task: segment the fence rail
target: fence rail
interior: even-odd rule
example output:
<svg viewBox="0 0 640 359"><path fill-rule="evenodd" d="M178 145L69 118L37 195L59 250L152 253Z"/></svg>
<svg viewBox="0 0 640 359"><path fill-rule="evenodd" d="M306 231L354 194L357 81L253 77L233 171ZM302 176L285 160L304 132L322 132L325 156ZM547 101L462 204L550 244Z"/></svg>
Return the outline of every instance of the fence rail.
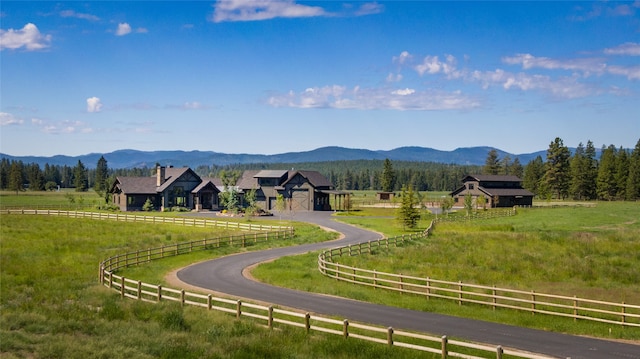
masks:
<svg viewBox="0 0 640 359"><path fill-rule="evenodd" d="M121 297L153 303L164 301L178 302L182 305L189 305L227 313L233 315L237 318L247 317L264 323L268 328L272 329L277 325L286 325L305 329L307 333L314 331L336 335L415 350L439 354L443 357L478 359L508 356L512 358L535 359L549 359L553 357L496 346L450 340L446 336L438 337L398 330L388 327L368 325L355 322L351 322L347 319L339 320L303 313L237 300L215 297L210 294L200 294L147 283L117 275L112 271L101 265L101 284L119 293Z"/></svg>
<svg viewBox="0 0 640 359"><path fill-rule="evenodd" d="M431 226L423 233L388 238L357 244L329 249L320 253L318 257L318 270L327 276L341 281L399 292L423 296L428 299L437 298L455 301L460 305L468 303L490 306L494 309L505 308L530 312L534 314L543 314L631 327L640 327L640 305L595 300L583 298L540 293L533 291L526 291L439 280L426 277L419 277L368 270L337 263L335 258L373 253L378 249L387 249L394 246L400 246L407 242L428 236L435 226L433 221Z"/></svg>
<svg viewBox="0 0 640 359"><path fill-rule="evenodd" d="M100 212L76 211L45 209L1 209L0 214L24 214L61 216L72 218L85 218L99 220L112 220L128 222L136 222L160 224L170 224L187 226L234 229L249 231L262 231L287 230L293 232L293 227L275 226L257 224L215 220L200 218L172 217L154 216Z"/></svg>

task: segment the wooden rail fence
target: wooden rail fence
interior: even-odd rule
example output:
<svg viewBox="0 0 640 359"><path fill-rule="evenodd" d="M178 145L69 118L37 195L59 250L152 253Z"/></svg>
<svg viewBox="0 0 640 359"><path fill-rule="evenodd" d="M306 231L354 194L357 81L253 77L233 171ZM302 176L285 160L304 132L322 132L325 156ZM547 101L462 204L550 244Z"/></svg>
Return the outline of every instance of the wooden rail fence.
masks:
<svg viewBox="0 0 640 359"><path fill-rule="evenodd" d="M148 283L114 274L117 269L132 265L143 264L153 260L161 259L168 255L176 255L188 253L193 250L202 250L216 247L220 244L235 243L239 245L245 242L228 237L184 243L179 245L131 252L114 256L105 260L100 263L100 284L120 293L120 297L155 303L162 301L171 301L178 302L182 305L190 305L228 313L239 319L244 316L263 322L270 329L279 324L302 328L309 332L314 331L343 336L345 338L353 338L426 352L439 354L444 358L450 357L471 359L496 358L551 359L547 356L496 346L449 340L446 336L438 337L377 326L367 325L355 322L351 322L347 319L339 320L277 308L273 306L266 306L240 300L214 297L210 294L200 294ZM290 232L283 232L260 233L263 237L284 235Z"/></svg>
<svg viewBox="0 0 640 359"><path fill-rule="evenodd" d="M289 231L293 234L293 227L275 226L247 223L214 220L202 218L170 217L114 213L98 212L58 210L46 209L1 209L0 214L24 214L61 216L71 218L84 218L98 220L112 220L128 222L137 222L159 224L170 224L187 226L235 229L247 231Z"/></svg>
<svg viewBox="0 0 640 359"><path fill-rule="evenodd" d="M456 301L460 305L467 303L479 304L495 308L505 308L530 312L534 314L544 314L605 323L631 327L640 327L640 305L634 305L623 302L619 303L580 298L576 296L565 296L518 290L439 280L427 277L419 277L381 272L343 265L336 262L336 258L346 255L351 256L374 253L378 250L401 245L409 241L426 237L434 229L434 221L424 233L388 238L325 250L318 255L318 268L320 272L329 277L342 281L378 288L423 296L428 299L437 298Z"/></svg>

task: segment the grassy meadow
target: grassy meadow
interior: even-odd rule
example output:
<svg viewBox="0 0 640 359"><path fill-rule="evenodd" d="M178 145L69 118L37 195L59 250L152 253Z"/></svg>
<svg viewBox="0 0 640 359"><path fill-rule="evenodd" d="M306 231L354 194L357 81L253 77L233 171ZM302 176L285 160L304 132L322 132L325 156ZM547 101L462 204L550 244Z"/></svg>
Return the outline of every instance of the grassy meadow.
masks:
<svg viewBox="0 0 640 359"><path fill-rule="evenodd" d="M307 335L303 329L283 327L270 331L262 325L246 319L238 320L228 314L165 302L155 304L120 298L117 293L98 284L98 263L111 255L137 249L224 235L226 231L219 229L186 227L164 224L157 225L67 218L38 215L0 215L0 358L196 358L369 358L373 357L414 358L416 353L407 350L315 333ZM312 226L296 224L299 235L296 239L256 245L245 249L224 248L214 251L203 251L158 262L130 270L153 283L162 283L166 271L197 261L241 250L248 250L330 239L334 236Z"/></svg>
<svg viewBox="0 0 640 359"><path fill-rule="evenodd" d="M581 297L640 305L640 207L638 203L616 202L600 202L595 206L520 209L516 216L456 223L440 222L430 238L402 248L391 249L386 253L340 258L339 263L377 271L488 285L546 293ZM456 302L452 302L399 294L341 282L323 277L316 268L317 252L305 255L285 258L260 266L252 272L255 277L272 284L384 304L391 303L403 307L569 333L599 336L605 338L622 338L640 340L640 329L613 327L609 325L541 315L504 310L493 310L487 307L472 305L459 306ZM379 231L389 236L402 233L401 225L392 218L394 210L388 210L385 217L383 210L366 208L353 215L340 215L338 220ZM420 223L420 229L425 229L433 216L427 215ZM464 213L456 213L451 216L460 216Z"/></svg>

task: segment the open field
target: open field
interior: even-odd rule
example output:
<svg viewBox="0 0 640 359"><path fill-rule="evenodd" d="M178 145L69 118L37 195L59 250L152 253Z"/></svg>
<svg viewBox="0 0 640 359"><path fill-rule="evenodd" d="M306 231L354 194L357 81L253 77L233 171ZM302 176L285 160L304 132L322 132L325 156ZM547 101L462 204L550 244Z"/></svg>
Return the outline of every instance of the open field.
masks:
<svg viewBox="0 0 640 359"><path fill-rule="evenodd" d="M520 210L517 216L463 223L439 223L433 236L423 242L371 256L342 257L339 263L385 272L400 273L437 279L498 286L556 294L576 295L588 298L640 304L640 206L636 203L599 203L594 207L567 207ZM385 304L390 303L409 308L570 333L640 340L640 330L636 328L612 328L608 325L589 323L540 315L533 316L506 310L493 310L471 305L460 306L456 303L386 292L328 279L319 274L314 264L318 253L286 258L259 267L252 273L258 278L276 285L342 296ZM339 216L341 220L393 235L399 233L399 224L377 212L375 218L356 216Z"/></svg>
<svg viewBox="0 0 640 359"><path fill-rule="evenodd" d="M130 300L121 300L117 294L98 283L98 262L116 253L225 234L220 230L176 226L75 219L35 215L1 215L0 220L0 309L0 358L254 358L258 357L315 358L368 358L373 357L414 358L415 352L320 334L307 335L304 330L285 328L271 331L250 321L240 320L223 313L206 311L173 303L152 304ZM234 249L224 248L219 252L205 251L166 260L168 266L184 266L183 260L190 262L230 253ZM306 234L295 241L329 240L333 236L310 226L301 225L299 231ZM162 277L166 269L157 269L140 267L141 278ZM263 244L264 246L290 245L291 241Z"/></svg>

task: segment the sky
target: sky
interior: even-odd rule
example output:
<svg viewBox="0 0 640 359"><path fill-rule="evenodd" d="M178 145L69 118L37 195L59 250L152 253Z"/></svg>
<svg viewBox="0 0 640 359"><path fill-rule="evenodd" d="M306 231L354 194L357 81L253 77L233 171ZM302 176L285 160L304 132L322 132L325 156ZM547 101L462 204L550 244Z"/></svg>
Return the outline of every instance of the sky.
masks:
<svg viewBox="0 0 640 359"><path fill-rule="evenodd" d="M547 149L557 136L570 148L591 140L597 148L611 144L632 149L640 138L640 0L623 2L423 1L328 1L308 2L288 0L162 1L1 1L0 8L0 152L15 156L43 156L106 153L120 149L210 151L226 153L272 154L313 150L325 146L385 150L411 145L449 151L460 147L491 146L517 155Z"/></svg>

